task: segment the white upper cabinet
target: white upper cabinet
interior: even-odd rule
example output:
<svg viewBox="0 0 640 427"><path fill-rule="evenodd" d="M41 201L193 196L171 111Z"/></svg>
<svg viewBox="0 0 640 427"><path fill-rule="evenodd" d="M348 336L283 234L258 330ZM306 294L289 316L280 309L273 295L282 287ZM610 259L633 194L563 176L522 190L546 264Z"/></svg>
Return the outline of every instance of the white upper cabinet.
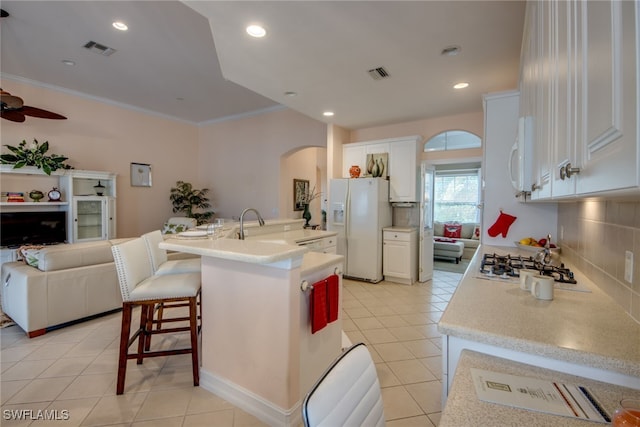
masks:
<svg viewBox="0 0 640 427"><path fill-rule="evenodd" d="M395 141L390 146L389 162L390 184L390 202L418 202L420 199L418 182L420 175L418 158L418 149L421 148L420 139L416 137Z"/></svg>
<svg viewBox="0 0 640 427"><path fill-rule="evenodd" d="M604 1L592 2L564 1L537 1L528 3L522 55L521 82L521 116L532 116L534 120L534 150L532 199L544 200L548 199L636 191L640 184L638 176L639 166L637 119L638 96L637 91L638 71L636 65L638 42L635 25L638 2Z"/></svg>
<svg viewBox="0 0 640 427"><path fill-rule="evenodd" d="M635 24L639 2L614 1L600 2L579 2L577 15L582 17L578 34L578 45L582 59L579 63L579 84L582 91L578 104L579 108L578 152L579 158L576 165L580 170L576 177L576 193L583 194L612 190L634 188L639 185L637 173L638 169L637 97L638 71L636 67L638 43Z"/></svg>
<svg viewBox="0 0 640 427"><path fill-rule="evenodd" d="M365 173L366 169L365 163L366 161L366 148L364 145L354 144L348 144L343 147L343 169L342 178L349 178L350 176L349 169L353 166L358 166L361 170L361 176Z"/></svg>
<svg viewBox="0 0 640 427"><path fill-rule="evenodd" d="M368 175L366 164L367 154L373 154L388 153L388 175L390 183L390 189L389 202L416 202L420 201L418 192L419 166L418 158L421 146L421 137L417 136L394 138L382 140L346 144L343 148L343 177L348 178L350 166L356 165L361 168L361 177Z"/></svg>

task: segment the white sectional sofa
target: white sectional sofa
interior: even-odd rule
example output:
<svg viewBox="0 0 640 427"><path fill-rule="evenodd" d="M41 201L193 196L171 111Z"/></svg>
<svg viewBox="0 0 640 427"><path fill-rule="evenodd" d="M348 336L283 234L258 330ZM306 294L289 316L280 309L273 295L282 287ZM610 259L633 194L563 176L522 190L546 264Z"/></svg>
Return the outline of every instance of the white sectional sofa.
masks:
<svg viewBox="0 0 640 427"><path fill-rule="evenodd" d="M9 316L31 337L42 335L50 328L70 322L121 308L122 302L116 270L111 251L112 241L100 241L52 246L41 249L32 255L33 264L37 263L37 267L19 261L2 264L1 274L2 282L2 309Z"/></svg>
<svg viewBox="0 0 640 427"><path fill-rule="evenodd" d="M65 324L121 309L122 301L115 265L110 247L129 239L116 239L49 246L34 252L31 257L32 266L22 261L4 263L1 268L2 292L2 309L10 317L31 337L36 337ZM182 258L184 254L170 254L170 259Z"/></svg>
<svg viewBox="0 0 640 427"><path fill-rule="evenodd" d="M458 247L460 242L464 244L464 246L461 258L467 259L471 259L475 253L480 243L478 231L477 238L474 238L474 230L481 225L477 223L461 223L461 233L460 237L452 238L451 240L456 242ZM446 240L444 227L445 223L443 222L434 221L434 257L452 258L451 253L457 252L457 248L452 248L453 245L449 244Z"/></svg>

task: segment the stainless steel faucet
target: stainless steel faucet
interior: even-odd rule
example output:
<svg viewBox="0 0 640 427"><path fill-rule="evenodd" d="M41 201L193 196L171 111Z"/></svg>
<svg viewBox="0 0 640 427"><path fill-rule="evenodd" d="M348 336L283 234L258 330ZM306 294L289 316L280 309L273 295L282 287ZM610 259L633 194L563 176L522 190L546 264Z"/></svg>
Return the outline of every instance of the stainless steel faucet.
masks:
<svg viewBox="0 0 640 427"><path fill-rule="evenodd" d="M265 225L265 221L264 220L256 209L252 208L248 208L243 210L240 216L240 228L239 237L240 241L245 239L244 230L244 215L249 211L254 211L257 216L260 227Z"/></svg>

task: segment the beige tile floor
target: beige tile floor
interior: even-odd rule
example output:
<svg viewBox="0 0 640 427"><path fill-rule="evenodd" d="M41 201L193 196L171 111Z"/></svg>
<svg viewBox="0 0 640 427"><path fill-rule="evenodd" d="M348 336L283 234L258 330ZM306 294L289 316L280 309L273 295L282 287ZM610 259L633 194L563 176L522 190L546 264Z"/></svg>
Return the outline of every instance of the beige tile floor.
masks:
<svg viewBox="0 0 640 427"><path fill-rule="evenodd" d="M129 363L124 396L115 396L115 388L120 312L55 331L29 340L16 325L0 331L1 351L0 397L2 413L0 420L1 426L129 426L133 427L260 426L265 425L249 414L201 388L193 387L189 355L148 359L141 365ZM441 405L441 343L436 324L461 278L460 274L436 271L432 281L411 286L383 282L375 285L344 279L343 304L343 327L352 342L365 341L375 361L382 389L385 414L388 426L438 426ZM22 420L10 419L17 414L36 419L44 413L56 415L66 420ZM162 337L160 345L170 347L183 345L185 337Z"/></svg>

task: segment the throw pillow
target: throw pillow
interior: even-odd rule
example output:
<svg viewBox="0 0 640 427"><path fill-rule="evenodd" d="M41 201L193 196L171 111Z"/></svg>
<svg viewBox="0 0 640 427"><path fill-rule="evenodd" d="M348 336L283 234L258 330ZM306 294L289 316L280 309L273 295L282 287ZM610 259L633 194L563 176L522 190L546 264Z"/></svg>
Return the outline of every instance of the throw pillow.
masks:
<svg viewBox="0 0 640 427"><path fill-rule="evenodd" d="M470 239L479 240L480 236L480 226L478 225L476 225L474 229L473 233Z"/></svg>
<svg viewBox="0 0 640 427"><path fill-rule="evenodd" d="M38 268L38 256L41 250L45 246L31 245L27 245L19 248L17 252L18 254L18 259L24 261L26 264L36 268Z"/></svg>
<svg viewBox="0 0 640 427"><path fill-rule="evenodd" d="M444 226L444 237L455 238L461 238L462 224L458 223L445 223Z"/></svg>
<svg viewBox="0 0 640 427"><path fill-rule="evenodd" d="M162 232L164 234L176 234L185 231L187 231L188 227L186 225L182 224L177 224L165 223Z"/></svg>

